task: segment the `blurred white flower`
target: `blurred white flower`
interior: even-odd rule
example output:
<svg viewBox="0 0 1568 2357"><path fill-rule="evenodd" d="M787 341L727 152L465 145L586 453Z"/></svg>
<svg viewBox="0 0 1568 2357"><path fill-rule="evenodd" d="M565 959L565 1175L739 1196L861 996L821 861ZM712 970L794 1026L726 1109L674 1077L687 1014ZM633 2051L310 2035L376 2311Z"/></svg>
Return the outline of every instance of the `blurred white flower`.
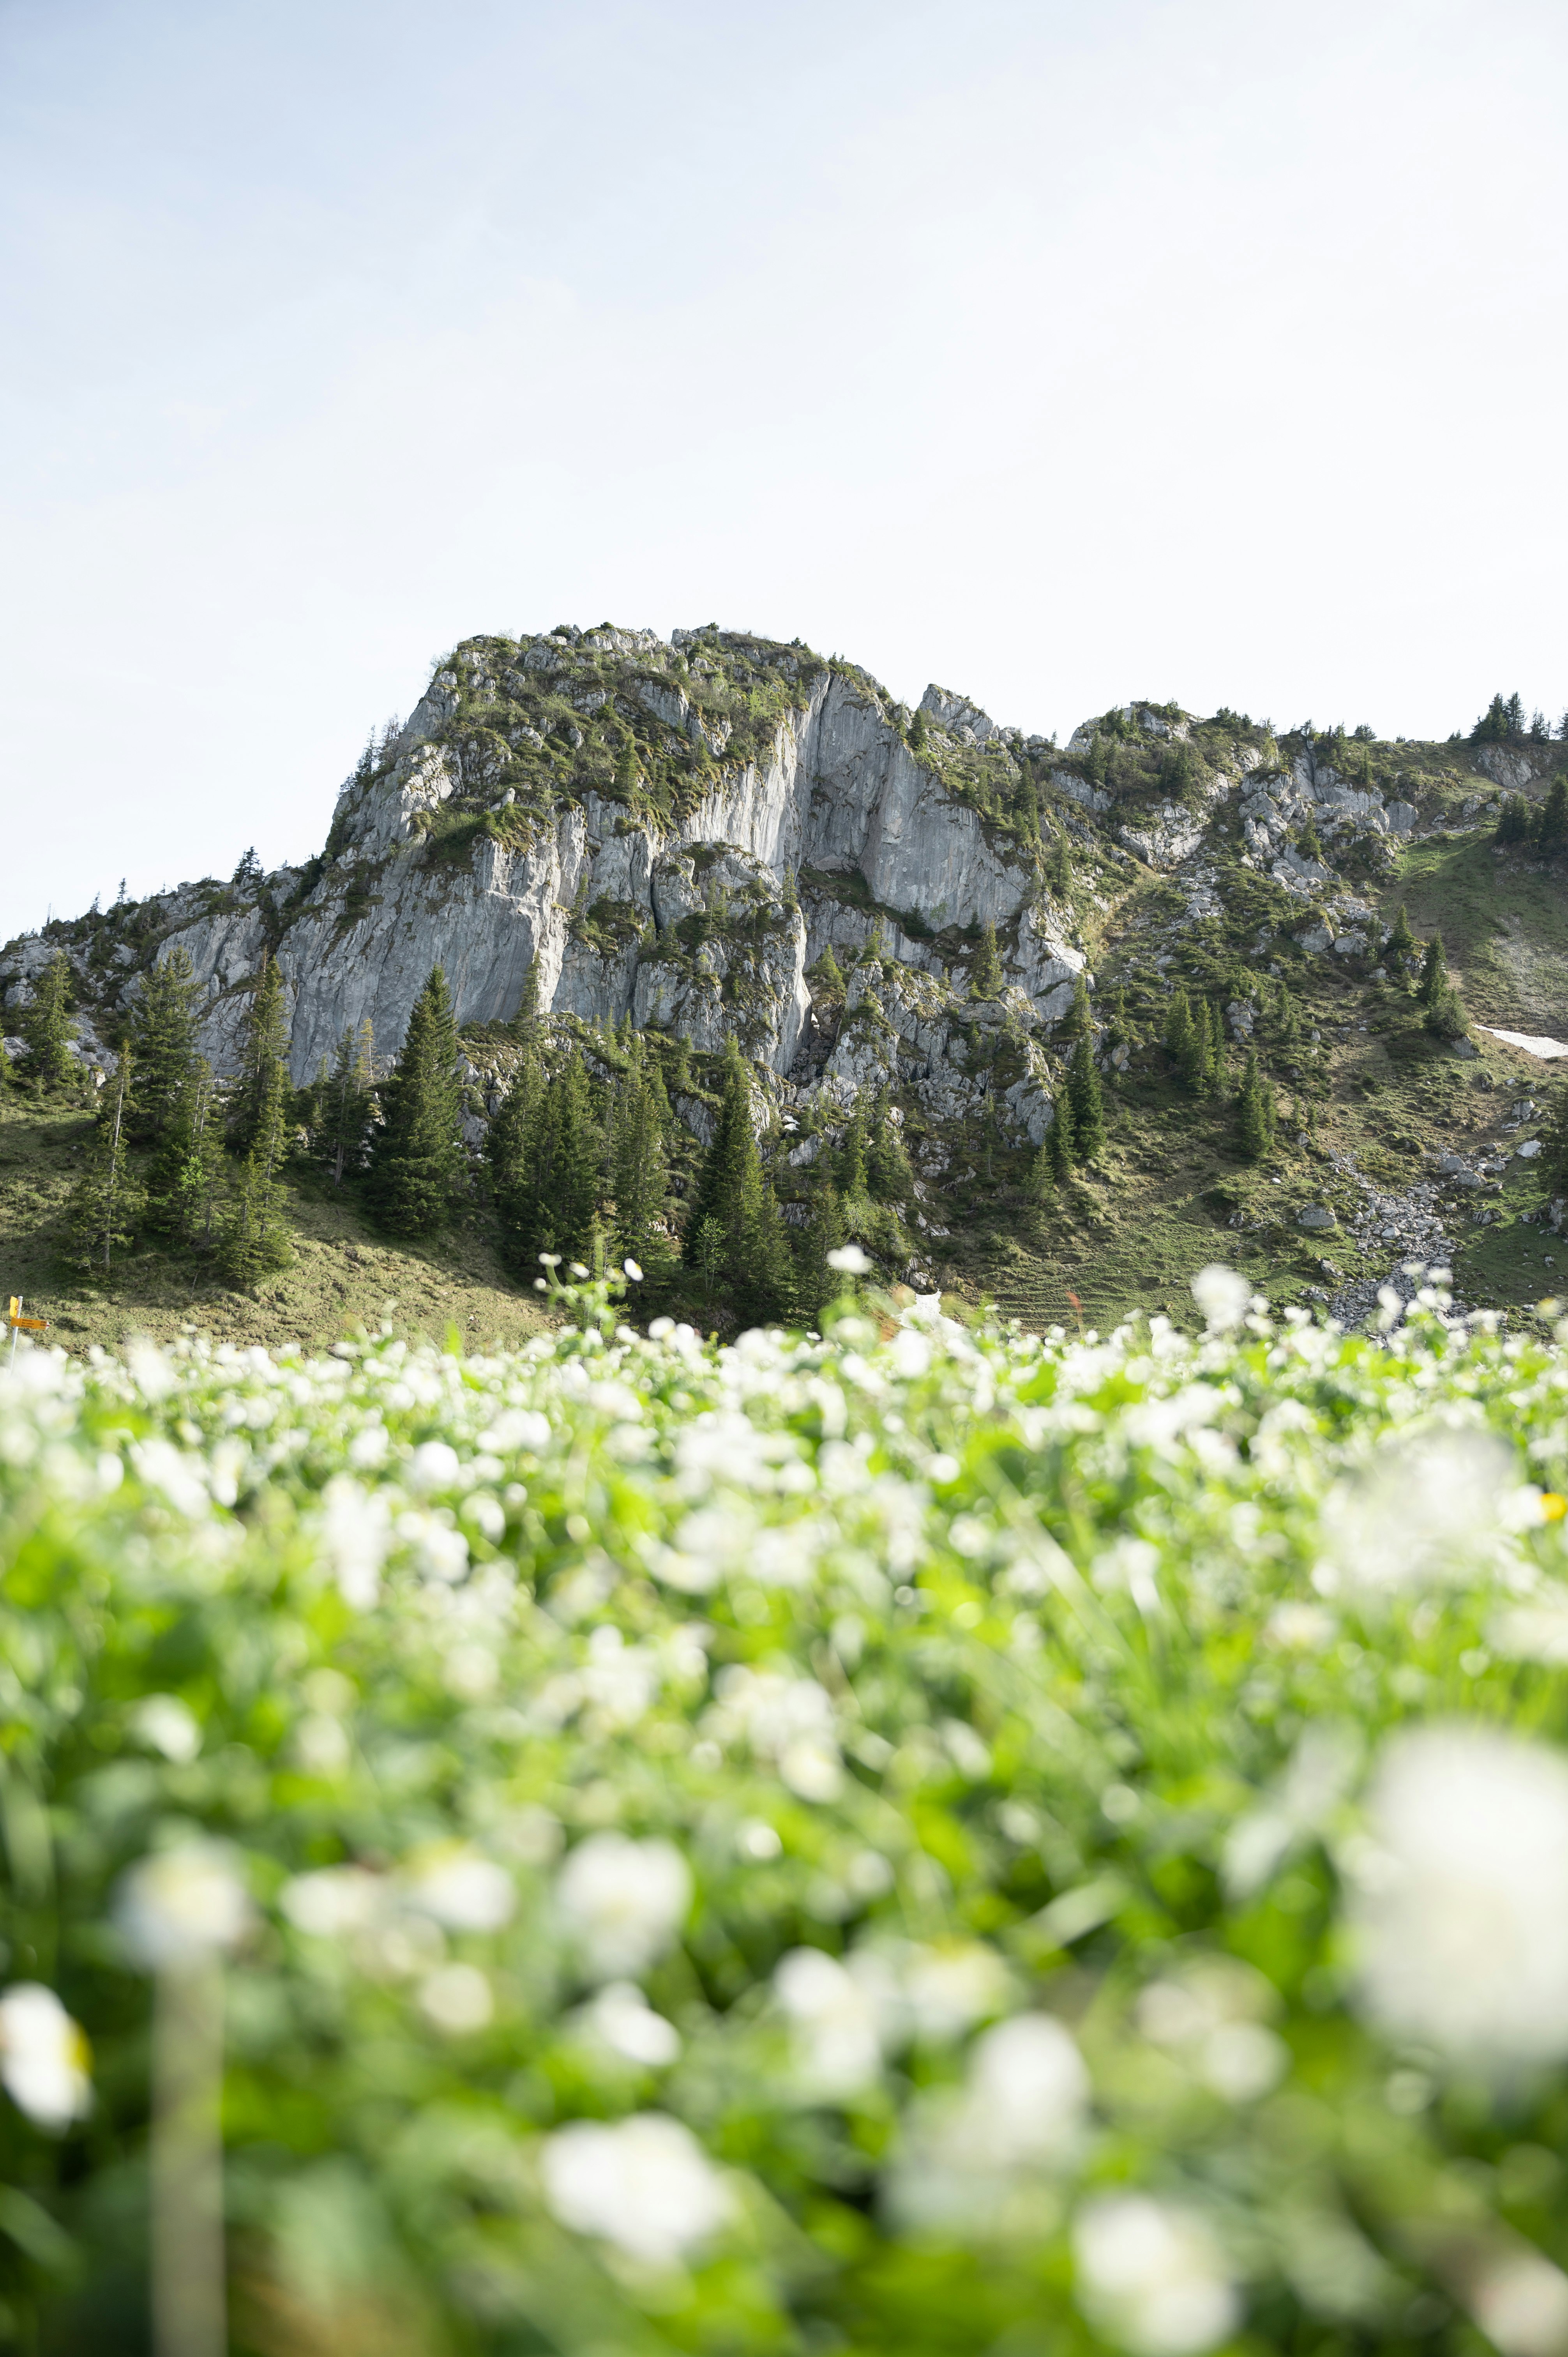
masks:
<svg viewBox="0 0 1568 2357"><path fill-rule="evenodd" d="M453 2036L469 2035L488 2026L493 2017L494 2002L490 1983L483 1972L466 1963L453 1963L439 1967L426 1977L419 1988L418 2003L426 2018L443 2034Z"/></svg>
<svg viewBox="0 0 1568 2357"><path fill-rule="evenodd" d="M631 1982L614 1982L602 1988L583 2012L582 2022L588 2034L625 2060L648 2068L665 2068L679 2057L682 2040L672 2024L649 2006L642 1991Z"/></svg>
<svg viewBox="0 0 1568 2357"><path fill-rule="evenodd" d="M175 1763L186 1763L196 1757L201 1747L201 1731L188 1706L175 1695L156 1695L143 1698L132 1713L132 1727L140 1739Z"/></svg>
<svg viewBox="0 0 1568 2357"><path fill-rule="evenodd" d="M1107 2338L1142 2357L1193 2357L1227 2338L1240 2319L1238 2292L1213 2235L1197 2213L1149 2196L1129 2193L1106 2196L1085 2204L1074 2222L1073 2244L1078 2301L1089 2319Z"/></svg>
<svg viewBox="0 0 1568 2357"><path fill-rule="evenodd" d="M1303 1652L1323 1651L1333 1639L1337 1625L1332 1613L1321 1605L1304 1600L1288 1599L1276 1606L1264 1626L1264 1637L1283 1650Z"/></svg>
<svg viewBox="0 0 1568 2357"><path fill-rule="evenodd" d="M627 1278L633 1282L641 1282L643 1277L643 1271L635 1259L628 1257L623 1261L623 1272Z"/></svg>
<svg viewBox="0 0 1568 2357"><path fill-rule="evenodd" d="M1544 1585L1530 1602L1507 1608L1496 1614L1487 1628L1487 1642L1494 1652L1509 1660L1530 1661L1551 1668L1568 1664L1568 1592L1556 1583Z"/></svg>
<svg viewBox="0 0 1568 2357"><path fill-rule="evenodd" d="M1323 1504L1322 1525L1329 1567L1342 1584L1369 1592L1465 1579L1497 1564L1501 1535L1516 1523L1515 1495L1520 1487L1512 1453L1496 1434L1461 1427L1383 1442L1371 1467L1336 1483Z"/></svg>
<svg viewBox="0 0 1568 2357"><path fill-rule="evenodd" d="M349 1474L334 1474L324 1491L320 1527L324 1551L332 1566L342 1598L353 1609L367 1609L375 1603L380 1591L381 1573L392 1543L391 1505L384 1494L369 1492ZM384 1453L385 1429L378 1425L371 1429L381 1436Z"/></svg>
<svg viewBox="0 0 1568 2357"><path fill-rule="evenodd" d="M316 1870L293 1878L284 1885L277 1900L284 1913L297 1929L317 1937L338 1937L362 1929L385 1909L387 1894L383 1878L355 1866L340 1866Z"/></svg>
<svg viewBox="0 0 1568 2357"><path fill-rule="evenodd" d="M756 1670L731 1663L715 1679L717 1704L704 1726L722 1741L743 1738L757 1756L775 1761L785 1782L801 1797L813 1802L832 1801L842 1788L843 1776L832 1697L813 1680L774 1670Z"/></svg>
<svg viewBox="0 0 1568 2357"><path fill-rule="evenodd" d="M8 1989L0 2000L0 2079L15 2104L38 2126L57 2134L90 2110L91 2098L87 2040L53 1991L38 1984L22 1983Z"/></svg>
<svg viewBox="0 0 1568 2357"><path fill-rule="evenodd" d="M1485 1726L1454 1724L1395 1735L1385 1747L1369 1799L1371 1840L1346 1858L1352 1877L1348 1912L1358 1964L1360 2007L1387 2033L1432 2046L1452 2062L1501 2075L1568 2057L1568 1763L1553 1751Z"/></svg>
<svg viewBox="0 0 1568 2357"><path fill-rule="evenodd" d="M1210 1332L1227 1333L1242 1324L1251 1305L1252 1287L1248 1279L1221 1264L1206 1265L1191 1280L1191 1290Z"/></svg>
<svg viewBox="0 0 1568 2357"><path fill-rule="evenodd" d="M660 2114L644 2113L611 2125L578 2120L547 2137L542 2152L542 2171L547 2201L557 2220L575 2232L602 2237L648 2265L675 2265L723 2226L734 2212L729 2190L693 2135L680 2123Z"/></svg>
<svg viewBox="0 0 1568 2357"><path fill-rule="evenodd" d="M845 1275L861 1276L870 1273L872 1262L860 1245L851 1243L829 1251L825 1257L828 1266Z"/></svg>
<svg viewBox="0 0 1568 2357"><path fill-rule="evenodd" d="M1464 2302L1485 2335L1505 2357L1558 2357L1568 2345L1568 2276L1522 2237L1498 2233L1469 2270L1463 2287Z"/></svg>
<svg viewBox="0 0 1568 2357"><path fill-rule="evenodd" d="M562 1923L578 1949L589 1976L603 1981L634 1978L645 1971L673 1943L690 1904L693 1882L684 1858L670 1843L657 1839L637 1841L613 1831L591 1835L567 1856L556 1882L556 1906Z"/></svg>
<svg viewBox="0 0 1568 2357"><path fill-rule="evenodd" d="M461 1469L457 1454L450 1445L443 1441L432 1440L421 1444L413 1450L407 1468L408 1485L417 1493L425 1494L452 1489L457 1482Z"/></svg>
<svg viewBox="0 0 1568 2357"><path fill-rule="evenodd" d="M1239 2104L1256 2101L1276 2085L1290 2065L1289 2049L1264 2022L1278 2007L1278 1994L1262 1974L1235 1957L1216 1955L1193 1958L1178 1972L1151 1983L1140 1995L1134 2010L1137 2025L1144 2037L1178 2054L1202 2083L1227 2101Z"/></svg>
<svg viewBox="0 0 1568 2357"><path fill-rule="evenodd" d="M148 1856L122 1877L115 1905L116 1921L133 1958L143 1969L158 1970L183 1965L237 1946L250 1927L252 1908L236 1867L233 1853L221 1843L199 1840Z"/></svg>
<svg viewBox="0 0 1568 2357"><path fill-rule="evenodd" d="M794 2078L802 2094L829 2101L848 2097L876 2078L881 2070L883 2026L889 2006L897 2000L890 1975L868 1956L855 1957L854 1971L818 1948L803 1947L786 1953L776 1969L773 1985L791 2026Z"/></svg>
<svg viewBox="0 0 1568 2357"><path fill-rule="evenodd" d="M580 1679L583 1693L613 1727L630 1727L645 1715L658 1690L660 1670L657 1656L650 1648L627 1645L619 1629L606 1624L593 1631L588 1641L588 1660Z"/></svg>
<svg viewBox="0 0 1568 2357"><path fill-rule="evenodd" d="M999 2023L975 2040L962 2089L942 2089L916 2101L903 2147L889 2172L884 2190L891 2214L903 2226L986 2232L1004 2216L1010 2191L1020 2172L1060 2169L1071 2165L1080 2148L1086 2126L1090 2090L1088 2072L1076 2043L1062 2025L1042 2014L1027 2013Z"/></svg>
<svg viewBox="0 0 1568 2357"><path fill-rule="evenodd" d="M515 1912L517 1894L511 1877L503 1867L466 1846L457 1845L425 1855L406 1874L404 1888L407 1902L449 1930L482 1932L499 1930Z"/></svg>
<svg viewBox="0 0 1568 2357"><path fill-rule="evenodd" d="M1012 1977L997 1952L977 1941L913 1949L906 1959L901 1975L903 1992L918 2033L926 2038L942 2041L965 2033L978 2021L1004 2008L1012 1991Z"/></svg>

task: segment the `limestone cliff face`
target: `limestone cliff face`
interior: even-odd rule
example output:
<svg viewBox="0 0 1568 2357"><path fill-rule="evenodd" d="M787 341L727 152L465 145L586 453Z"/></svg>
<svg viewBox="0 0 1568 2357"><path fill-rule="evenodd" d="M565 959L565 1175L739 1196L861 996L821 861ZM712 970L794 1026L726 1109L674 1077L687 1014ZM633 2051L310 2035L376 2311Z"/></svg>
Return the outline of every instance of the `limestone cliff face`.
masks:
<svg viewBox="0 0 1568 2357"><path fill-rule="evenodd" d="M204 996L203 1048L220 1072L233 1071L250 989L270 952L289 993L292 1071L304 1082L366 1020L383 1064L401 1044L413 1001L433 966L443 967L461 1024L504 1024L518 1013L531 969L561 1029L633 1021L712 1051L738 1036L764 1097L843 1108L863 1090L888 1088L935 1127L992 1109L1015 1139L1043 1136L1066 1043L1052 1039L1094 953L1121 980L1138 972L1141 889L1162 892L1177 929L1224 917L1228 877L1247 866L1275 896L1275 921L1310 953L1355 954L1371 912L1345 888L1423 823L1446 823L1477 773L1511 785L1524 759L1487 747L1476 756L1399 746L1359 750L1305 731L1287 740L1228 712L1202 723L1171 706L1131 701L1077 730L1067 747L1001 725L964 695L932 684L913 714L852 664L714 626L671 635L612 629L467 640L437 668L410 716L342 786L324 850L302 867L203 883L11 943L0 958L10 1032L42 965L63 945L77 972L83 1058L100 1061L149 963L185 950ZM807 981L830 949L848 981L842 997ZM984 928L993 930L1002 974L976 987ZM1146 986L1157 993L1171 956L1162 948Z"/></svg>
<svg viewBox="0 0 1568 2357"><path fill-rule="evenodd" d="M381 771L344 786L333 824L333 859L282 934L275 952L292 999L291 1058L296 1081L307 1078L349 1028L369 1019L383 1053L400 1042L414 998L433 965L444 968L460 1022L504 1021L517 1013L532 960L537 959L543 1008L592 1022L655 1024L714 1048L733 1028L754 1056L782 1074L793 1062L810 1006L804 968L829 941L857 949L868 928L832 891L838 878L886 910L912 918L925 939L898 942L912 964L929 962L929 939L946 931L1021 920L1014 959L1023 988L1048 1015L1083 961L1054 935L1031 868L994 846L978 813L951 798L934 766L918 759L875 695L844 674L822 668L777 718L760 757L723 768L686 808L658 818L593 790L513 844L479 831L461 863L432 857L432 820L499 785L509 748L445 741L459 703L457 686L438 677L392 745ZM204 1046L220 1070L233 1062L239 985L258 967L266 946L265 914L254 909L177 915L159 954L183 945L212 997ZM691 735L695 711L676 682L641 683L638 701L660 726ZM725 733L708 721L703 739L710 753Z"/></svg>

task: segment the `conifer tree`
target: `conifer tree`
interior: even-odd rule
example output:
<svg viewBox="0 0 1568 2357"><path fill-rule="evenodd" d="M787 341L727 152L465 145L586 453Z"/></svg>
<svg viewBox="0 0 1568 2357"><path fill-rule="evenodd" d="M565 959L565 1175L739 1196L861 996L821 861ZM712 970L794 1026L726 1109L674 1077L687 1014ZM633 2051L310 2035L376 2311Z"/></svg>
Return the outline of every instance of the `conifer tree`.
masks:
<svg viewBox="0 0 1568 2357"><path fill-rule="evenodd" d="M269 1163L264 1138L261 1138L242 1158L231 1180L218 1246L218 1265L227 1282L245 1288L292 1264L293 1253L277 1179Z"/></svg>
<svg viewBox="0 0 1568 2357"><path fill-rule="evenodd" d="M1031 1157L1027 1187L1029 1200L1037 1211L1043 1211L1057 1193L1058 1180L1051 1149L1051 1134L1048 1128L1046 1135Z"/></svg>
<svg viewBox="0 0 1568 2357"><path fill-rule="evenodd" d="M1537 847L1544 853L1554 855L1568 847L1568 773L1560 772L1553 780L1534 827L1534 840Z"/></svg>
<svg viewBox="0 0 1568 2357"><path fill-rule="evenodd" d="M929 728L927 716L923 708L917 707L911 717L908 733L908 741L910 750L918 756L926 752L929 742Z"/></svg>
<svg viewBox="0 0 1568 2357"><path fill-rule="evenodd" d="M989 920L983 929L981 941L973 958L971 970L970 995L975 1000L993 999L1003 988L1003 974L997 949L994 926Z"/></svg>
<svg viewBox="0 0 1568 2357"><path fill-rule="evenodd" d="M1493 841L1500 847L1517 846L1530 842L1531 832L1531 815L1529 804L1523 796L1516 793L1503 798Z"/></svg>
<svg viewBox="0 0 1568 2357"><path fill-rule="evenodd" d="M268 953L252 995L242 1037L239 1078L230 1104L229 1144L242 1157L254 1147L264 1125L273 1118L274 1102L285 1096L289 1084L286 1058L288 1038L283 979L274 959Z"/></svg>
<svg viewBox="0 0 1568 2357"><path fill-rule="evenodd" d="M628 802L635 792L639 780L639 767L636 744L633 737L628 733L623 740L618 757L615 774L615 790L618 796Z"/></svg>
<svg viewBox="0 0 1568 2357"><path fill-rule="evenodd" d="M27 1043L29 1072L48 1086L59 1085L71 1077L78 1067L71 1052L72 1038L68 1012L70 995L70 971L63 951L58 950L34 983L32 998L21 1017L21 1033Z"/></svg>
<svg viewBox="0 0 1568 2357"><path fill-rule="evenodd" d="M875 1200L894 1204L906 1201L914 1191L914 1177L899 1126L894 1121L886 1089L880 1092L874 1103L865 1151L865 1168L868 1189Z"/></svg>
<svg viewBox="0 0 1568 2357"><path fill-rule="evenodd" d="M324 1072L318 1085L313 1125L318 1157L337 1187L362 1168L367 1153L374 1108L373 1034L370 1018L364 1018L356 1031L351 1025L344 1028L330 1073Z"/></svg>
<svg viewBox="0 0 1568 2357"><path fill-rule="evenodd" d="M830 942L823 950L816 963L814 970L818 976L822 994L831 999L842 999L844 993L844 980Z"/></svg>
<svg viewBox="0 0 1568 2357"><path fill-rule="evenodd" d="M128 1044L121 1047L115 1080L103 1090L87 1163L74 1189L68 1211L68 1226L72 1257L82 1269L107 1277L112 1274L113 1256L130 1245L141 1210L140 1190L129 1168L126 1154L128 1114L132 1101L133 1055Z"/></svg>
<svg viewBox="0 0 1568 2357"><path fill-rule="evenodd" d="M615 1202L615 1247L618 1257L630 1256L648 1272L666 1257L664 1222L669 1191L664 1133L658 1104L639 1051L615 1103L611 1138L610 1191Z"/></svg>
<svg viewBox="0 0 1568 2357"><path fill-rule="evenodd" d="M1409 963L1416 955L1416 941L1409 926L1405 903L1402 901L1397 911L1394 924L1384 944L1384 956L1387 963L1402 972L1407 970Z"/></svg>
<svg viewBox="0 0 1568 2357"><path fill-rule="evenodd" d="M1064 1027L1067 1036L1073 1039L1093 1037L1093 1021L1091 1005L1086 974L1080 970L1075 977L1072 1006Z"/></svg>
<svg viewBox="0 0 1568 2357"><path fill-rule="evenodd" d="M1440 992L1450 985L1441 934L1435 932L1425 945L1416 995L1423 1005L1430 1007Z"/></svg>
<svg viewBox="0 0 1568 2357"><path fill-rule="evenodd" d="M1107 782L1109 772L1109 753L1105 739L1101 731L1096 729L1085 762L1085 772L1089 781L1095 789L1103 790Z"/></svg>
<svg viewBox="0 0 1568 2357"><path fill-rule="evenodd" d="M518 1012L512 1026L515 1036L525 1048L536 1047L540 1025L541 978L538 955L536 951L531 957L525 976Z"/></svg>
<svg viewBox="0 0 1568 2357"><path fill-rule="evenodd" d="M868 1192L867 1160L867 1125L864 1104L857 1099L838 1147L834 1167L835 1181L841 1197L852 1203L863 1200Z"/></svg>
<svg viewBox="0 0 1568 2357"><path fill-rule="evenodd" d="M149 1226L177 1243L200 1249L210 1243L222 1161L217 1092L210 1067L203 1058L191 1057L179 1093L169 1112L148 1173L146 1187L146 1216Z"/></svg>
<svg viewBox="0 0 1568 2357"><path fill-rule="evenodd" d="M1447 1041L1455 1041L1466 1036L1468 1028L1468 1018L1460 996L1444 972L1426 1002L1423 1026L1431 1035Z"/></svg>
<svg viewBox="0 0 1568 2357"><path fill-rule="evenodd" d="M1059 1187L1070 1178L1077 1156L1070 1087L1065 1082L1056 1090L1053 1101L1054 1117L1045 1140L1052 1174Z"/></svg>
<svg viewBox="0 0 1568 2357"><path fill-rule="evenodd" d="M1211 1096L1219 1093L1223 1086L1225 1064L1225 1039L1222 1015L1217 1002L1208 1000L1200 1003L1199 1014L1204 1028L1203 1052L1199 1085L1203 1093Z"/></svg>
<svg viewBox="0 0 1568 2357"><path fill-rule="evenodd" d="M1249 1051L1237 1103L1239 1142L1242 1153L1249 1160L1260 1160L1269 1149L1273 1133L1272 1093L1261 1076L1255 1051Z"/></svg>
<svg viewBox="0 0 1568 2357"><path fill-rule="evenodd" d="M180 943L145 975L131 1015L131 1036L136 1067L136 1091L129 1117L131 1136L138 1142L157 1146L179 1116L187 1097L196 1049L198 996L189 952Z"/></svg>
<svg viewBox="0 0 1568 2357"><path fill-rule="evenodd" d="M716 1222L724 1239L719 1267L741 1304L764 1316L776 1308L784 1271L781 1262L782 1241L776 1204L765 1182L752 1122L750 1081L734 1033L726 1043L720 1106L713 1137L700 1174L687 1224L687 1265L697 1265L705 1222Z"/></svg>
<svg viewBox="0 0 1568 2357"><path fill-rule="evenodd" d="M396 1233L432 1233L445 1223L465 1175L466 1160L461 1133L462 1096L457 1070L459 1046L443 971L435 967L415 1002L396 1065L381 1092L383 1120L371 1148L366 1192L380 1219Z"/></svg>
<svg viewBox="0 0 1568 2357"><path fill-rule="evenodd" d="M542 1252L554 1251L568 1260L586 1260L599 1215L603 1137L581 1051L574 1048L546 1081L530 1058L522 1060L488 1140L495 1194L506 1236L508 1257L522 1271L532 1271Z"/></svg>
<svg viewBox="0 0 1568 2357"><path fill-rule="evenodd" d="M1038 798L1033 780L1026 774L1018 792L1017 804L1020 831L1025 840L1029 843L1038 843L1040 834Z"/></svg>
<svg viewBox="0 0 1568 2357"><path fill-rule="evenodd" d="M1195 1028L1187 995L1184 987L1178 985L1173 992L1162 1036L1165 1051L1185 1078L1189 1072L1195 1048Z"/></svg>
<svg viewBox="0 0 1568 2357"><path fill-rule="evenodd" d="M845 1243L845 1228L842 1207L831 1176L826 1153L820 1152L811 1168L806 1224L800 1229L795 1255L794 1306L796 1314L808 1325L819 1318L823 1308L842 1289L843 1278L828 1265L827 1254Z"/></svg>
<svg viewBox="0 0 1568 2357"><path fill-rule="evenodd" d="M1069 899L1073 881L1069 846L1065 831L1054 834L1048 873L1048 881L1052 896L1064 902Z"/></svg>
<svg viewBox="0 0 1568 2357"><path fill-rule="evenodd" d="M1080 1036L1074 1048L1069 1069L1069 1093L1071 1103L1076 1159L1084 1164L1095 1162L1104 1144L1105 1127L1101 1084L1090 1037Z"/></svg>

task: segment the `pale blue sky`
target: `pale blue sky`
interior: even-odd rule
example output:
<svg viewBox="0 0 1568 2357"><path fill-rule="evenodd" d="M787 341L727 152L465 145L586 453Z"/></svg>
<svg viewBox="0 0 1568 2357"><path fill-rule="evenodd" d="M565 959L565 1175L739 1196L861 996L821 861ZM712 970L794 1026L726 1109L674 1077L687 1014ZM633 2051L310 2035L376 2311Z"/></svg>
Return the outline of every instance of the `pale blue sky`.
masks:
<svg viewBox="0 0 1568 2357"><path fill-rule="evenodd" d="M1561 712L1568 698L1563 588L1568 15L1557 0L1103 0L1093 5L812 0L767 10L675 0L545 8L524 0L0 0L0 500L5 837L0 935L91 900L231 866L251 841L269 864L311 851L370 726L414 702L434 656L472 630L719 619L853 654L909 698L933 675L1013 722L1058 731L1132 694L1423 735L1466 726L1496 686Z"/></svg>

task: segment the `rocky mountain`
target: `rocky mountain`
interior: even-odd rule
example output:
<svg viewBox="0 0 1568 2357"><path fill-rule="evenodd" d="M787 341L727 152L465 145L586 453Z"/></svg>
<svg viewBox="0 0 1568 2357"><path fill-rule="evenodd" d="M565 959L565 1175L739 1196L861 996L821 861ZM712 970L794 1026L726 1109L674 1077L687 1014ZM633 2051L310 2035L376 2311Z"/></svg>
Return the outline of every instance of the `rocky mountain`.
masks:
<svg viewBox="0 0 1568 2357"><path fill-rule="evenodd" d="M1541 796L1565 749L1552 741L1407 743L1133 701L1083 725L1062 748L932 684L913 712L853 663L716 626L673 632L562 627L532 639L470 639L438 666L407 722L373 744L340 791L323 849L301 867L207 880L13 941L0 955L9 1031L43 963L63 947L74 972L82 1055L103 1065L143 971L183 947L205 994L203 1047L220 1073L232 1069L245 1001L269 952L288 988L292 1071L305 1083L349 1028L371 1022L379 1058L394 1052L430 968L445 969L470 1060L475 1145L506 1083L506 1027L517 1016L532 966L556 1032L588 1039L626 1024L687 1040L699 1059L737 1037L756 1072L757 1119L783 1132L782 1166L807 1163L860 1096L889 1092L921 1178L912 1279L938 1279L973 1230L1020 1235L1026 1158L1053 1122L1080 976L1116 1119L1102 1182L1118 1218L1138 1200L1133 1164L1175 1133L1158 1039L1176 982L1221 1006L1229 1054L1260 1051L1290 1103L1280 1151L1326 1152L1314 1108L1332 1124L1339 1092L1327 1001L1397 1012L1403 978L1379 963L1391 899L1452 855L1485 856L1503 792ZM1469 960L1468 987L1495 968L1500 985L1481 1011L1525 1030L1563 1031L1568 1006L1556 938L1522 916L1535 884L1517 898L1515 963ZM1333 1194L1332 1171L1302 1163L1285 1182L1297 1193ZM1283 983L1303 1012L1290 1037L1270 1031ZM1445 1070L1478 1056L1472 1038L1432 1051ZM1224 1178L1225 1136L1216 1116L1205 1169ZM697 1090L681 1109L699 1135L710 1116ZM1061 1206L1064 1236L1086 1212L1081 1195ZM1229 1199L1204 1212L1210 1227L1237 1219Z"/></svg>

